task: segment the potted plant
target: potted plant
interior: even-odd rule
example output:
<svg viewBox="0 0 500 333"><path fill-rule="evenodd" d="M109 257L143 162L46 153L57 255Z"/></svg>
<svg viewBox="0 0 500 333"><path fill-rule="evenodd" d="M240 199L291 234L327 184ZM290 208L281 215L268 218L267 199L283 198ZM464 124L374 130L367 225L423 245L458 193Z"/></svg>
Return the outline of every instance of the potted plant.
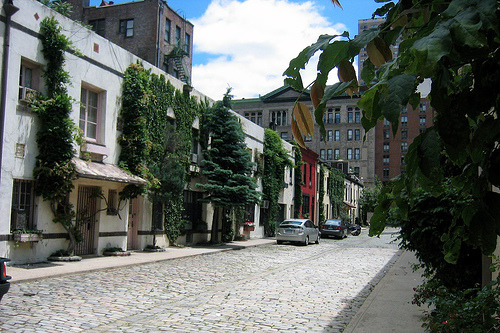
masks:
<svg viewBox="0 0 500 333"><path fill-rule="evenodd" d="M252 222L245 222L244 225L244 231L254 231L255 227L255 224Z"/></svg>
<svg viewBox="0 0 500 333"><path fill-rule="evenodd" d="M128 256L131 254L130 251L125 251L122 249L118 247L108 247L103 250L103 255L106 256Z"/></svg>

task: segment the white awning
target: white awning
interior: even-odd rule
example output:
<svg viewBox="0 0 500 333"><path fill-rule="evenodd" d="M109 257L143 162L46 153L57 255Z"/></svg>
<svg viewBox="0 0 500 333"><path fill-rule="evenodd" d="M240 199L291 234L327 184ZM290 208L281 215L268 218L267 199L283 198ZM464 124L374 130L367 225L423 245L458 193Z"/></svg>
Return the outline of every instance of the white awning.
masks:
<svg viewBox="0 0 500 333"><path fill-rule="evenodd" d="M137 176L128 173L117 166L116 165L85 161L79 158L74 157L73 161L75 164L78 177L83 178L96 179L100 180L124 183L130 184L145 185L147 182L143 179Z"/></svg>

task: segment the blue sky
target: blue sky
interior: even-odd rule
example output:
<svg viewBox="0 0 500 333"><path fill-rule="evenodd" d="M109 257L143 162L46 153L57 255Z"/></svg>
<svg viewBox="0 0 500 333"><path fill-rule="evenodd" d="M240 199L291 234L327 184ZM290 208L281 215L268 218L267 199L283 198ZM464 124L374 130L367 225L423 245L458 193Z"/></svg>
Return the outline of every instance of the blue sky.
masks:
<svg viewBox="0 0 500 333"><path fill-rule="evenodd" d="M192 83L196 89L214 99L220 99L228 87L232 87L235 98L248 98L263 95L283 85L282 74L291 59L295 57L303 48L315 42L319 35L341 33L346 29L353 37L357 32L357 19L370 18L375 9L382 5L372 0L340 0L344 9L334 6L330 0L167 0L168 5L195 25L193 38L194 46ZM315 78L315 66L313 58L304 72L304 81L309 82ZM91 0L91 5L99 5L102 0ZM336 81L336 74L332 72L330 84ZM115 0L115 3L128 2L130 0Z"/></svg>

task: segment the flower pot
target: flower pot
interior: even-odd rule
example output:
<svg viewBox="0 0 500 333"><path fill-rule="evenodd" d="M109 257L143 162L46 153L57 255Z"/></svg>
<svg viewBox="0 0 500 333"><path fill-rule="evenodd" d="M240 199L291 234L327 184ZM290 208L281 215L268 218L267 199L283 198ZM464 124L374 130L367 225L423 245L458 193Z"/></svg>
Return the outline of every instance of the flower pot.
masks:
<svg viewBox="0 0 500 333"><path fill-rule="evenodd" d="M255 227L253 226L244 226L244 231L254 231L255 229Z"/></svg>
<svg viewBox="0 0 500 333"><path fill-rule="evenodd" d="M20 242L37 242L41 240L41 235L37 233L19 233L13 235L14 240Z"/></svg>

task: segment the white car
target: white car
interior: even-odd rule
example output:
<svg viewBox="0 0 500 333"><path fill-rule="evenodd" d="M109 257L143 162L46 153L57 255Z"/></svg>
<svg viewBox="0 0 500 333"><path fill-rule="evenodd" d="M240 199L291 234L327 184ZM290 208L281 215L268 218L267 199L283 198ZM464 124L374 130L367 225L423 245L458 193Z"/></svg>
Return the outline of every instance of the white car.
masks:
<svg viewBox="0 0 500 333"><path fill-rule="evenodd" d="M314 225L312 221L308 219L287 219L280 223L277 229L276 239L278 244L282 244L284 242L297 242L307 246L310 242L314 242L319 245L320 239L320 233L318 227Z"/></svg>

